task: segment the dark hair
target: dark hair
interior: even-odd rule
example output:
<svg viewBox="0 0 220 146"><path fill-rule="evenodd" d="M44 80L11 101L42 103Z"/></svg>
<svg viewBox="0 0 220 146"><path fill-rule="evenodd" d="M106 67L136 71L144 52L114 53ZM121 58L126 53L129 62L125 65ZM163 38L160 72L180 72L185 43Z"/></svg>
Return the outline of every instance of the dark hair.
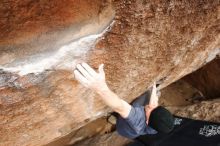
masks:
<svg viewBox="0 0 220 146"><path fill-rule="evenodd" d="M148 125L159 132L166 133L168 133L172 131L174 127L174 118L170 112L168 110L161 106L158 106L158 107L154 109L151 113L149 118L149 122Z"/></svg>

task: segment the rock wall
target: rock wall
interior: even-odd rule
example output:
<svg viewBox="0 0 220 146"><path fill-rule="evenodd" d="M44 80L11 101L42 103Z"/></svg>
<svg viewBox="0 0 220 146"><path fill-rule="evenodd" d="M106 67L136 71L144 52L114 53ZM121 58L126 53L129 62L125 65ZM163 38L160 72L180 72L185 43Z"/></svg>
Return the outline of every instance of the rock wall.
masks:
<svg viewBox="0 0 220 146"><path fill-rule="evenodd" d="M159 104L163 106L182 106L190 105L194 103L206 99L202 96L200 96L200 91L184 80L182 79L181 79L177 81L164 88L160 91L161 93L161 95L159 99Z"/></svg>
<svg viewBox="0 0 220 146"><path fill-rule="evenodd" d="M129 102L140 94L156 80L162 80L161 89L187 74L197 69L213 59L219 53L220 43L220 6L218 0L201 1L197 0L184 1L176 0L165 1L153 0L87 0L83 1L77 0L32 1L28 0L23 1L14 0L10 1L4 1L0 3L0 82L0 145L27 146L43 145L60 138L110 111L95 93L83 87L75 81L72 72L76 63L85 61L97 69L99 63L104 63L108 86L121 97Z"/></svg>
<svg viewBox="0 0 220 146"><path fill-rule="evenodd" d="M207 98L207 99L220 97L220 79L219 74L220 76L220 58L216 58L216 59L206 65L200 69L193 73L185 77L184 78L185 82L186 81L196 88L202 92L203 96Z"/></svg>

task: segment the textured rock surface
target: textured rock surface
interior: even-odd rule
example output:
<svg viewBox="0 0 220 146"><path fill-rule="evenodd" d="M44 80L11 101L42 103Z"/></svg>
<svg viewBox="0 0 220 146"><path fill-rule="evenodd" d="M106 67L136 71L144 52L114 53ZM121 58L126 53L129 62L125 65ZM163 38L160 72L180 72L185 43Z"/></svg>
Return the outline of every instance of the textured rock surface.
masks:
<svg viewBox="0 0 220 146"><path fill-rule="evenodd" d="M166 86L185 75L197 69L215 57L219 52L220 32L219 34L220 15L219 0L202 1L198 0L184 1L175 0L167 1L142 0L124 1L109 1L105 0L85 1L76 0L32 1L27 0L23 1L11 0L13 1L3 1L0 5L0 38L0 63L1 67L0 86L0 128L1 146L10 145L26 146L27 145L43 145L63 136L93 120L101 116L109 110L100 100L97 95L78 84L74 79L71 71L77 62L86 61L94 67L101 63L105 63L105 68L107 80L110 88L123 98L130 101L140 94L156 80L162 79L164 81L161 88ZM72 48L70 57L67 53L51 66L47 67L48 63L39 66L47 70L37 74L31 74L33 68L28 68L29 74L19 76L16 72L19 72L16 67L22 66L18 69L23 69L25 65L30 65L35 64L51 55L53 53L63 49L62 46L82 37L93 34L98 34L111 23L112 17L114 20L111 29L106 32L102 38L92 40L96 45L92 45L83 50ZM15 72L5 72L12 67ZM80 55L73 55L81 51Z"/></svg>
<svg viewBox="0 0 220 146"><path fill-rule="evenodd" d="M184 117L192 118L193 119L209 121L216 122L220 122L220 99L214 99L216 100L208 101L203 101L200 103L198 103L191 105L183 107L169 107L168 109L176 115Z"/></svg>
<svg viewBox="0 0 220 146"><path fill-rule="evenodd" d="M117 132L113 132L108 134L95 136L84 141L78 143L73 146L124 146L128 145L132 141L123 137L119 135L118 134Z"/></svg>
<svg viewBox="0 0 220 146"><path fill-rule="evenodd" d="M92 138L98 135L100 136L105 134L110 133L115 130L115 126L108 122L107 121L107 117L101 117L89 123L75 131L74 131L67 135L52 142L44 146L59 146L74 145L77 143L81 143L81 141L86 141L84 140ZM96 141L95 139L94 141Z"/></svg>
<svg viewBox="0 0 220 146"><path fill-rule="evenodd" d="M173 83L165 88L161 90L161 94L159 102L160 105L169 106L183 106L191 104L199 100L204 97L199 96L200 94L199 90L198 90L182 79L181 79L176 82Z"/></svg>
<svg viewBox="0 0 220 146"><path fill-rule="evenodd" d="M208 99L213 98L220 97L220 76L219 78L220 72L220 58L216 58L216 59L206 65L197 71L185 77L184 76L184 80L188 82L193 86L202 92L204 96L205 97L210 98Z"/></svg>

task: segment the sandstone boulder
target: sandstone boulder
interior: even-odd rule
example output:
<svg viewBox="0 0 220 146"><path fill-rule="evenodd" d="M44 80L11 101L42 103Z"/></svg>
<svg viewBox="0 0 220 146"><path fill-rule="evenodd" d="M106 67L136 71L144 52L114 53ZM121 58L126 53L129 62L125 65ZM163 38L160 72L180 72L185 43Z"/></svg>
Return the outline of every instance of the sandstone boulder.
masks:
<svg viewBox="0 0 220 146"><path fill-rule="evenodd" d="M220 58L218 57L200 69L193 73L185 77L184 76L184 80L191 84L191 85L195 87L202 92L203 96L206 97L207 97L207 99L213 98L220 97L220 76L219 78L220 72Z"/></svg>
<svg viewBox="0 0 220 146"><path fill-rule="evenodd" d="M162 1L156 0L83 0L55 0L51 1L11 0L0 3L0 82L0 146L37 146L46 144L65 135L100 117L110 110L103 103L96 94L78 84L74 79L72 72L76 63L84 61L97 68L100 63L104 63L105 67L107 82L110 88L122 98L129 102L144 91L156 80L160 80L162 88L211 61L219 53L220 43L220 8L218 0L201 1L197 0L184 1L178 0Z"/></svg>

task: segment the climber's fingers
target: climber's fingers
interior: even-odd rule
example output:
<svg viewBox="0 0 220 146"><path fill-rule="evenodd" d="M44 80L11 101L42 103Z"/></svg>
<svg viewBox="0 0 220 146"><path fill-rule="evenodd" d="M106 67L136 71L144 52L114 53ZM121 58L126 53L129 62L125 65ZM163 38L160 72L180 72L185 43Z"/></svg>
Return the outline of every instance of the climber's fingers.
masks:
<svg viewBox="0 0 220 146"><path fill-rule="evenodd" d="M102 64L100 65L97 74L88 64L84 63L81 63L83 64L78 64L76 65L76 69L74 71L75 78L82 84L86 87L96 91L100 91L103 88L107 87L107 85L105 79L104 68L104 64ZM90 75L93 74L94 76Z"/></svg>
<svg viewBox="0 0 220 146"><path fill-rule="evenodd" d="M82 63L82 65L88 72L91 76L97 76L97 75L96 71L92 68L86 63Z"/></svg>
<svg viewBox="0 0 220 146"><path fill-rule="evenodd" d="M103 75L105 75L104 70L104 64L102 64L98 67L100 68L98 69L100 74Z"/></svg>
<svg viewBox="0 0 220 146"><path fill-rule="evenodd" d="M87 87L88 85L88 81L78 70L74 70L74 74L76 79L82 84Z"/></svg>
<svg viewBox="0 0 220 146"><path fill-rule="evenodd" d="M88 80L92 80L93 78L92 77L88 72L82 65L78 64L77 64L76 68L80 71L83 76Z"/></svg>

